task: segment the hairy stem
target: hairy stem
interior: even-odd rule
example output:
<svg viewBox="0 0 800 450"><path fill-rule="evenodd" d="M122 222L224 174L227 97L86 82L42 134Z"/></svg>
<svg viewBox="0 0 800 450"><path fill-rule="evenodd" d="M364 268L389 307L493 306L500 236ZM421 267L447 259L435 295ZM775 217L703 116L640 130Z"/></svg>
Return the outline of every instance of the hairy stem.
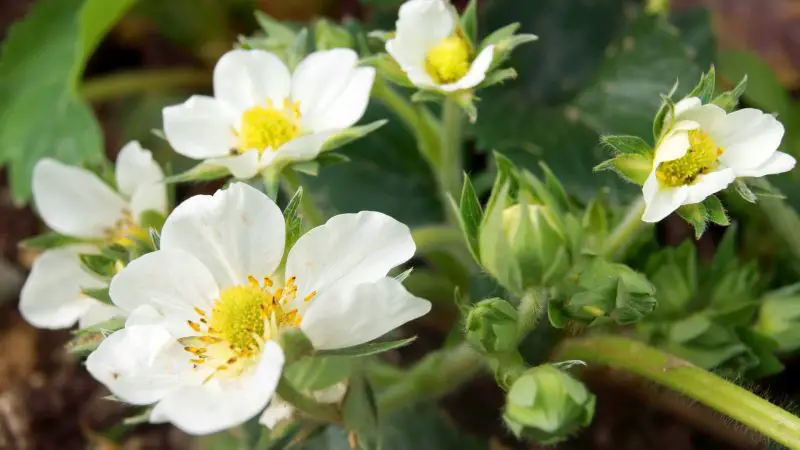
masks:
<svg viewBox="0 0 800 450"><path fill-rule="evenodd" d="M593 363L604 364L634 373L649 380L674 390L715 410L790 448L800 449L800 419L779 407L742 388L688 362L636 341L619 337L590 337L569 339L562 343L558 356L562 359L577 359Z"/></svg>
<svg viewBox="0 0 800 450"><path fill-rule="evenodd" d="M650 224L643 222L641 218L645 208L645 204L643 198L639 198L630 205L622 219L617 225L608 238L602 250L603 255L613 260L619 260L624 251L639 233L650 226Z"/></svg>

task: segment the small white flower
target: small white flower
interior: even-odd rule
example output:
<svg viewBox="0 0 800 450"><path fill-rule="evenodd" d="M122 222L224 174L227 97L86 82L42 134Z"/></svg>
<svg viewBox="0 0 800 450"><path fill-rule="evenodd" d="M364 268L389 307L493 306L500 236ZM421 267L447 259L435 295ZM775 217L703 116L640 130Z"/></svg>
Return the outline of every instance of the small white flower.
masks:
<svg viewBox="0 0 800 450"><path fill-rule="evenodd" d="M337 133L354 125L364 115L375 76L375 68L357 67L358 55L350 49L336 49L312 53L299 64L293 74L278 57L267 51L238 49L227 52L218 62L213 73L214 97L194 96L182 104L163 109L165 135L175 151L187 157L227 168L235 178L246 179L252 177L269 166L279 166L288 162L312 160L319 154L325 142Z"/></svg>
<svg viewBox="0 0 800 450"><path fill-rule="evenodd" d="M109 186L93 173L80 168L66 165L49 158L40 160L35 166L33 176L33 195L35 204L42 219L49 228L63 235L81 239L85 244L67 246L46 251L36 259L20 295L20 310L23 317L34 326L42 328L67 328L79 321L82 327L105 321L121 311L81 294L81 288L102 288L104 284L82 270L78 255L82 253L95 253L100 246L110 243L129 244L132 236L148 239L147 231L138 225L139 215L150 209L166 215L167 199L165 186L160 182L165 176L151 154L134 141L127 144L119 153L116 165L117 191Z"/></svg>
<svg viewBox="0 0 800 450"><path fill-rule="evenodd" d="M458 13L448 0L409 0L401 6L396 27L396 37L386 42L386 50L395 59L414 85L420 88L450 92L474 88L484 80L494 58L494 45L487 46L475 57L473 47L460 30Z"/></svg>
<svg viewBox="0 0 800 450"><path fill-rule="evenodd" d="M664 131L655 150L653 168L643 187L646 208L642 219L647 222L658 222L683 205L699 203L711 195L724 189L738 177L759 177L789 171L795 166L795 159L786 153L776 151L784 134L784 126L773 116L752 108L742 109L728 114L721 108L713 104L702 105L700 98L688 97L675 104L674 116L665 118Z"/></svg>
<svg viewBox="0 0 800 450"><path fill-rule="evenodd" d="M280 209L267 196L246 184L236 183L212 196L196 196L179 205L166 221L161 234L161 249L132 261L112 281L109 294L116 305L131 314L125 328L104 341L87 361L88 371L122 400L135 404L155 404L150 421L169 421L190 434L206 434L238 425L262 411L274 394L283 366L283 353L276 341L283 331L295 328L302 330L316 349L338 349L368 342L430 311L430 302L412 296L396 279L386 276L390 269L408 260L416 250L408 227L377 211L339 215L301 237L289 252L284 266L285 223Z"/></svg>

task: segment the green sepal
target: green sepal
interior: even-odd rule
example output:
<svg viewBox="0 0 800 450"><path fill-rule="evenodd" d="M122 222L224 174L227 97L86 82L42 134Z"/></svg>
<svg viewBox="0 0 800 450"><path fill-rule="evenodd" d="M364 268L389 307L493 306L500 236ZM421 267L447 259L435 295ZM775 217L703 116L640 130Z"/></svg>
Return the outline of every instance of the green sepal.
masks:
<svg viewBox="0 0 800 450"><path fill-rule="evenodd" d="M460 19L460 24L461 28L468 39L473 48L477 42L478 36L477 1L478 0L471 0L465 9Z"/></svg>
<svg viewBox="0 0 800 450"><path fill-rule="evenodd" d="M743 180L737 179L734 184L734 188L736 193L740 195L744 200L750 203L757 203L758 198L747 185Z"/></svg>
<svg viewBox="0 0 800 450"><path fill-rule="evenodd" d="M78 244L86 241L76 238L67 236L54 232L50 232L20 241L18 245L21 248L33 250L48 250L74 244Z"/></svg>
<svg viewBox="0 0 800 450"><path fill-rule="evenodd" d="M416 340L416 336L410 338L392 341L374 342L366 343L350 347L340 349L324 350L319 350L314 354L318 356L336 356L359 357L375 355L403 347L408 345Z"/></svg>
<svg viewBox="0 0 800 450"><path fill-rule="evenodd" d="M189 182L202 182L215 180L228 177L230 173L228 169L224 167L211 164L212 163L203 162L182 173L166 177L163 181L167 184Z"/></svg>
<svg viewBox="0 0 800 450"><path fill-rule="evenodd" d="M652 169L653 161L652 156L639 154L630 153L628 154L621 154L611 159L604 161L593 168L594 172L607 170L611 170L615 172L624 180L641 186L645 183Z"/></svg>
<svg viewBox="0 0 800 450"><path fill-rule="evenodd" d="M439 103L442 99L442 93L435 91L419 90L413 94L410 98L413 103Z"/></svg>
<svg viewBox="0 0 800 450"><path fill-rule="evenodd" d="M693 227L696 239L700 239L700 238L707 228L709 216L706 206L702 203L684 205L677 209L677 214Z"/></svg>
<svg viewBox="0 0 800 450"><path fill-rule="evenodd" d="M725 226L730 225L730 220L722 203L716 196L712 195L703 201L703 204L706 209L709 221L718 225Z"/></svg>
<svg viewBox="0 0 800 450"><path fill-rule="evenodd" d="M493 71L487 75L483 82L478 85L478 88L485 88L499 84L501 84L507 81L516 79L518 76L518 72L513 68L504 68L502 69L498 69Z"/></svg>
<svg viewBox="0 0 800 450"><path fill-rule="evenodd" d="M360 139L385 125L389 121L385 119L381 119L362 126L351 127L344 130L333 136L326 141L323 146L321 152L328 152L339 148L356 140Z"/></svg>
<svg viewBox="0 0 800 450"><path fill-rule="evenodd" d="M706 104L712 101L712 98L715 92L715 82L716 78L714 65L712 65L707 73L704 73L701 77L699 82L691 92L686 97L696 97L701 100L702 104Z"/></svg>
<svg viewBox="0 0 800 450"><path fill-rule="evenodd" d="M287 204L283 211L283 213L285 220L286 234L285 249L291 249L302 233L302 220L299 214L299 206L301 202L303 194L303 188L299 187Z"/></svg>
<svg viewBox="0 0 800 450"><path fill-rule="evenodd" d="M364 59L360 62L375 67L379 75L380 76L391 83L406 88L415 88L415 86L410 80L399 64L389 55L385 53L381 53Z"/></svg>
<svg viewBox="0 0 800 450"><path fill-rule="evenodd" d="M82 268L88 272L88 273L96 275L102 278L110 278L114 276L118 269L118 260L101 254L81 254L79 257Z"/></svg>
<svg viewBox="0 0 800 450"><path fill-rule="evenodd" d="M653 125L653 132L654 142L658 143L662 133L665 119L673 115L674 109L674 102L671 100L678 87L679 83L677 80L667 95L662 95L662 100L661 105L654 118Z"/></svg>
<svg viewBox="0 0 800 450"><path fill-rule="evenodd" d="M103 288L82 288L81 291L82 294L89 297L108 305L113 305L109 293L109 287Z"/></svg>
<svg viewBox="0 0 800 450"><path fill-rule="evenodd" d="M350 376L357 360L346 357L337 357L307 356L294 362L286 368L285 375L295 387L305 392L312 392L325 389L345 380Z"/></svg>
<svg viewBox="0 0 800 450"><path fill-rule="evenodd" d="M746 89L748 80L746 73L733 90L724 92L714 99L712 103L720 107L727 112L732 112L737 106L741 97L744 93Z"/></svg>
<svg viewBox="0 0 800 450"><path fill-rule="evenodd" d="M600 143L612 150L616 154L625 154L652 155L652 148L644 140L637 136L619 135L605 135L600 138Z"/></svg>

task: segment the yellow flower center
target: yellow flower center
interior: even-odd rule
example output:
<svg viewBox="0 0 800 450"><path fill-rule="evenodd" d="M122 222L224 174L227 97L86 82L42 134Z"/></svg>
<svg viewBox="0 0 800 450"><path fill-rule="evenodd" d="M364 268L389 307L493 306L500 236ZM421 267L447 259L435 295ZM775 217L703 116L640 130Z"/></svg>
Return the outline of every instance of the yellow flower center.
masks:
<svg viewBox="0 0 800 450"><path fill-rule="evenodd" d="M255 106L242 113L240 130L233 131L238 140L237 147L232 150L236 153L242 153L252 149L257 149L260 154L269 149L274 151L301 134L299 120L301 116L298 102L290 103L288 99L285 99L281 108L276 108L271 100L267 100L266 106Z"/></svg>
<svg viewBox="0 0 800 450"><path fill-rule="evenodd" d="M179 339L186 351L190 353L190 361L196 370L208 366L211 370L206 380L222 375L236 376L254 362L254 357L260 354L262 345L269 340L276 339L282 330L298 326L301 318L296 309L292 309L293 300L297 297L297 288L294 277L288 278L283 287L275 287L272 280L267 276L261 284L251 275L247 284L230 287L222 291L212 306L210 313L200 308L195 308L197 320L187 320L188 327L197 334ZM317 292L313 292L303 299L308 302Z"/></svg>
<svg viewBox="0 0 800 450"><path fill-rule="evenodd" d="M121 218L110 228L106 230L106 241L110 244L118 244L126 247L130 247L134 245L136 240L146 242L150 241L149 232L138 224L129 210L124 210Z"/></svg>
<svg viewBox="0 0 800 450"><path fill-rule="evenodd" d="M708 173L717 167L719 158L724 150L718 146L708 134L700 130L688 131L690 146L685 155L678 159L661 163L656 170L656 176L661 184L671 187L678 187L694 183L699 175Z"/></svg>
<svg viewBox="0 0 800 450"><path fill-rule="evenodd" d="M428 51L425 61L426 69L428 73L437 84L447 84L456 82L466 75L470 68L471 52L470 44L462 37L457 33L444 39Z"/></svg>

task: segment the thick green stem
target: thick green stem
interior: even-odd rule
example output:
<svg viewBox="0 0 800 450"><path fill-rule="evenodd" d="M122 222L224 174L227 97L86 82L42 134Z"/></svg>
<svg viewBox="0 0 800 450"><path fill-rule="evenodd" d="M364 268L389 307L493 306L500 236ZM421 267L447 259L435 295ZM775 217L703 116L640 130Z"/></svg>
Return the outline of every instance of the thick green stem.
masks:
<svg viewBox="0 0 800 450"><path fill-rule="evenodd" d="M624 216L610 235L606 241L602 251L603 255L613 260L618 260L624 251L640 232L651 225L641 220L645 207L644 199L640 198L629 206Z"/></svg>
<svg viewBox="0 0 800 450"><path fill-rule="evenodd" d="M336 424L341 422L341 416L335 405L320 403L298 391L286 378L281 378L277 388L277 395L303 413L320 421L329 423Z"/></svg>
<svg viewBox="0 0 800 450"><path fill-rule="evenodd" d="M459 198L462 186L463 162L463 150L462 146L463 132L463 114L460 106L453 99L446 99L443 104L442 117L441 152L441 162L437 170L442 192L443 200L446 205L448 194L455 198Z"/></svg>
<svg viewBox="0 0 800 450"><path fill-rule="evenodd" d="M521 299L518 309L517 336L518 341L522 341L528 333L532 331L536 326L542 314L546 309L548 298L548 293L546 289L542 288L528 290Z"/></svg>
<svg viewBox="0 0 800 450"><path fill-rule="evenodd" d="M483 366L483 357L464 341L454 347L444 349L428 354L424 359L403 375L402 379L382 392L378 399L378 408L384 413L419 402L434 400L442 397L473 377Z"/></svg>
<svg viewBox="0 0 800 450"><path fill-rule="evenodd" d="M676 391L713 409L792 449L800 449L800 419L779 407L742 388L688 362L636 341L618 337L592 337L569 339L563 342L558 355L559 359L577 359L592 363L604 364L631 372Z"/></svg>
<svg viewBox="0 0 800 450"><path fill-rule="evenodd" d="M307 224L313 227L323 224L326 221L323 215L314 203L309 191L305 189L300 202L300 211ZM294 195L297 190L301 187L301 183L298 174L287 167L282 173L280 184L286 195L290 197Z"/></svg>
<svg viewBox="0 0 800 450"><path fill-rule="evenodd" d="M211 74L206 70L190 68L160 69L141 71L122 72L86 80L83 85L82 90L83 97L90 102L98 102L110 100L134 94L171 89L178 87L197 88L209 86L211 82Z"/></svg>

